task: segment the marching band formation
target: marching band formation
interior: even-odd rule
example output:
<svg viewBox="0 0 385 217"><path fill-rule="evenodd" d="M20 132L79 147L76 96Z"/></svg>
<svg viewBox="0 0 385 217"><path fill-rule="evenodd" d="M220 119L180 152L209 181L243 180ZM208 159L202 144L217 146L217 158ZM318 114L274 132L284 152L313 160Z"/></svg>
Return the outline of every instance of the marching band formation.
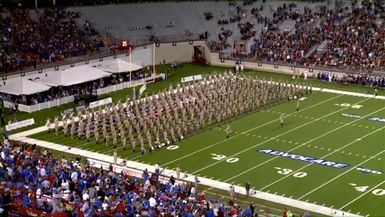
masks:
<svg viewBox="0 0 385 217"><path fill-rule="evenodd" d="M132 152L136 152L138 143L142 154L152 151L157 148L177 142L186 136L196 131L239 115L246 112L254 110L268 104L290 99L295 96L307 94L312 89L299 84L291 84L269 81L262 79L225 73L226 74L213 75L189 85L178 84L176 88L170 87L168 91L164 91L152 96L132 100L128 99L125 103L119 102L97 110L89 109L68 116L56 117L52 123L48 119L46 126L57 135L61 132L66 136L73 138L86 139L89 143L92 139L97 143L103 143L107 146L111 145L116 149L118 145L122 146L123 150L127 150L129 144ZM230 128L226 133L229 137Z"/></svg>

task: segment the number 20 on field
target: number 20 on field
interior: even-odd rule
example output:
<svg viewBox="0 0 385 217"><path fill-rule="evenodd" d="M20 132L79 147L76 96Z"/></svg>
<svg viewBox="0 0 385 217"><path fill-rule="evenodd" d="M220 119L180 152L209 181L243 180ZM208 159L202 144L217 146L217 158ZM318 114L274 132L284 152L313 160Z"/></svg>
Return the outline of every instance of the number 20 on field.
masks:
<svg viewBox="0 0 385 217"><path fill-rule="evenodd" d="M333 104L335 105L343 107L350 107L356 109L362 108L364 106L360 105L355 104L357 105L355 105L347 103L340 103L342 104L335 103L337 104Z"/></svg>

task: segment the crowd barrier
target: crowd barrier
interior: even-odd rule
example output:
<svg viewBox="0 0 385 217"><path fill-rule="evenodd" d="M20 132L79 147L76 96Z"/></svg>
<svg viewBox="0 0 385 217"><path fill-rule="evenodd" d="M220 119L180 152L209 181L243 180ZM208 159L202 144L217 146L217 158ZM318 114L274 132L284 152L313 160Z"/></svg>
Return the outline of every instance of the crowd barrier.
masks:
<svg viewBox="0 0 385 217"><path fill-rule="evenodd" d="M133 87L153 82L158 79L165 79L165 75L162 73L160 74L154 75L150 77L138 80L135 80L130 82L126 82L110 86L103 88L97 89L97 96L101 95ZM33 105L29 105L19 104L17 105L17 109L20 111L30 113L63 105L74 101L74 96L69 96L58 99ZM9 108L13 108L15 107L14 103L4 100L4 107Z"/></svg>

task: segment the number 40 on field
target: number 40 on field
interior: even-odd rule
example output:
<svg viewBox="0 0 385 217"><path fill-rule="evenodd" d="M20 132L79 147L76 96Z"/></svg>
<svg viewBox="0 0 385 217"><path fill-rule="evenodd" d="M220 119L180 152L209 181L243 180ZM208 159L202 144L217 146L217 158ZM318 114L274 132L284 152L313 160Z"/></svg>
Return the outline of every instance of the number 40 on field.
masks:
<svg viewBox="0 0 385 217"><path fill-rule="evenodd" d="M367 186L359 186L355 183L349 183L349 185L353 186L356 191L361 192L366 192L371 187ZM384 196L385 194L385 189L372 189L371 192L373 195L380 196Z"/></svg>

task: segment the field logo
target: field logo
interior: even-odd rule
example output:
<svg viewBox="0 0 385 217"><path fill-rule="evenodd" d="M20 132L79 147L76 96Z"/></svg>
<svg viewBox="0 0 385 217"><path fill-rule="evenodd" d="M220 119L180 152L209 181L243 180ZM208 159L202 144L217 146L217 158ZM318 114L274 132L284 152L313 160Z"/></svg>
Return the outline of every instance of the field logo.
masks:
<svg viewBox="0 0 385 217"><path fill-rule="evenodd" d="M361 116L356 114L352 114L342 113L342 116L354 118L358 118L356 119L361 118Z"/></svg>
<svg viewBox="0 0 385 217"><path fill-rule="evenodd" d="M369 117L368 120L373 121L385 122L385 118L377 117Z"/></svg>
<svg viewBox="0 0 385 217"><path fill-rule="evenodd" d="M313 163L325 166L336 168L344 168L350 166L350 164L341 163L327 160L315 158L315 157L304 156L292 153L277 150L269 149L262 149L260 150L256 150L260 153L263 153L272 155L290 158L296 160L304 161L309 163Z"/></svg>

